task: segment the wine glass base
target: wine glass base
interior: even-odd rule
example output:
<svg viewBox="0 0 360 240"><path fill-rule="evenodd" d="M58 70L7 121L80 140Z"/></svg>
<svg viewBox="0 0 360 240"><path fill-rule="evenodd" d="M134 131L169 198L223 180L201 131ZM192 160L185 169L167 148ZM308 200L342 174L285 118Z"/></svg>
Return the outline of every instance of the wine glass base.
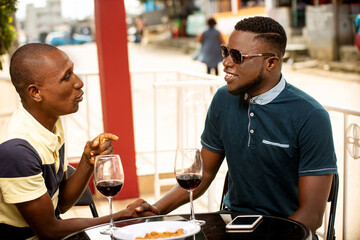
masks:
<svg viewBox="0 0 360 240"><path fill-rule="evenodd" d="M102 234L107 235L112 235L117 228L115 227L111 227L111 226L99 232Z"/></svg>
<svg viewBox="0 0 360 240"><path fill-rule="evenodd" d="M205 224L207 222L203 220L191 219L193 220L189 220L188 222L201 226Z"/></svg>

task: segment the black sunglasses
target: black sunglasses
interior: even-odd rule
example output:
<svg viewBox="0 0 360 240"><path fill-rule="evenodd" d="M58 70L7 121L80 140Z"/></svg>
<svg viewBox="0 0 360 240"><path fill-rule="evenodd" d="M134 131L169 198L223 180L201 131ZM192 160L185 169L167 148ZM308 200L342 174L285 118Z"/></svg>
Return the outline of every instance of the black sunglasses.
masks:
<svg viewBox="0 0 360 240"><path fill-rule="evenodd" d="M255 54L243 55L239 50L233 49L229 49L225 46L223 44L221 47L221 51L223 59L225 59L230 55L234 63L239 64L243 62L245 57L253 57L270 56L274 56L276 55L271 53Z"/></svg>

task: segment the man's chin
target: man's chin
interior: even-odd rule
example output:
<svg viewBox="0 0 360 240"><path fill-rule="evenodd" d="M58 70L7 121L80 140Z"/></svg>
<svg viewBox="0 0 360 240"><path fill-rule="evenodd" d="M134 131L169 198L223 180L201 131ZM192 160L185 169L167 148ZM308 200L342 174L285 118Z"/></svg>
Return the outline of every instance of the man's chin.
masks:
<svg viewBox="0 0 360 240"><path fill-rule="evenodd" d="M235 90L228 85L230 84L227 84L227 88L229 93L232 95L235 95L233 93Z"/></svg>
<svg viewBox="0 0 360 240"><path fill-rule="evenodd" d="M78 112L79 108L79 104L76 104L71 111L68 111L70 112L65 115L67 115L72 114Z"/></svg>
<svg viewBox="0 0 360 240"><path fill-rule="evenodd" d="M231 95L236 96L244 95L246 93L240 89L230 89L228 86L228 91Z"/></svg>

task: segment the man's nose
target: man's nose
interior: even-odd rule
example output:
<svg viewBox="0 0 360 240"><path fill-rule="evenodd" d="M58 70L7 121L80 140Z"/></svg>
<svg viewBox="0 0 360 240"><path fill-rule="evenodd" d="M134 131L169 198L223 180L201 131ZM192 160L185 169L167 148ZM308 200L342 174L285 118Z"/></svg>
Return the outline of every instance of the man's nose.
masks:
<svg viewBox="0 0 360 240"><path fill-rule="evenodd" d="M232 59L230 55L229 55L225 58L223 58L223 63L222 61L223 66L231 66L235 64Z"/></svg>
<svg viewBox="0 0 360 240"><path fill-rule="evenodd" d="M75 73L76 79L76 83L75 81L74 88L76 88L81 89L84 85L83 81L79 78L81 77L78 77Z"/></svg>

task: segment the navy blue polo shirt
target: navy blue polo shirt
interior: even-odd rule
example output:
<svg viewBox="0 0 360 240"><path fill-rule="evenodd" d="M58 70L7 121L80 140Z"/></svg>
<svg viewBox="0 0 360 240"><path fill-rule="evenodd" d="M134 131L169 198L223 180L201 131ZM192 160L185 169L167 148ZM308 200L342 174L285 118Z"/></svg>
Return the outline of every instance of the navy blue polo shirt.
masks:
<svg viewBox="0 0 360 240"><path fill-rule="evenodd" d="M226 86L219 89L213 99L208 111L204 130L201 137L202 146L212 152L225 153L229 171L229 190L225 198L225 204L233 211L287 217L298 209L298 182L299 176L333 174L337 173L336 157L334 147L330 119L326 110L315 100L307 94L288 83L283 78L274 88L267 92L251 99L248 107L239 104L239 96L234 96L229 93Z"/></svg>

